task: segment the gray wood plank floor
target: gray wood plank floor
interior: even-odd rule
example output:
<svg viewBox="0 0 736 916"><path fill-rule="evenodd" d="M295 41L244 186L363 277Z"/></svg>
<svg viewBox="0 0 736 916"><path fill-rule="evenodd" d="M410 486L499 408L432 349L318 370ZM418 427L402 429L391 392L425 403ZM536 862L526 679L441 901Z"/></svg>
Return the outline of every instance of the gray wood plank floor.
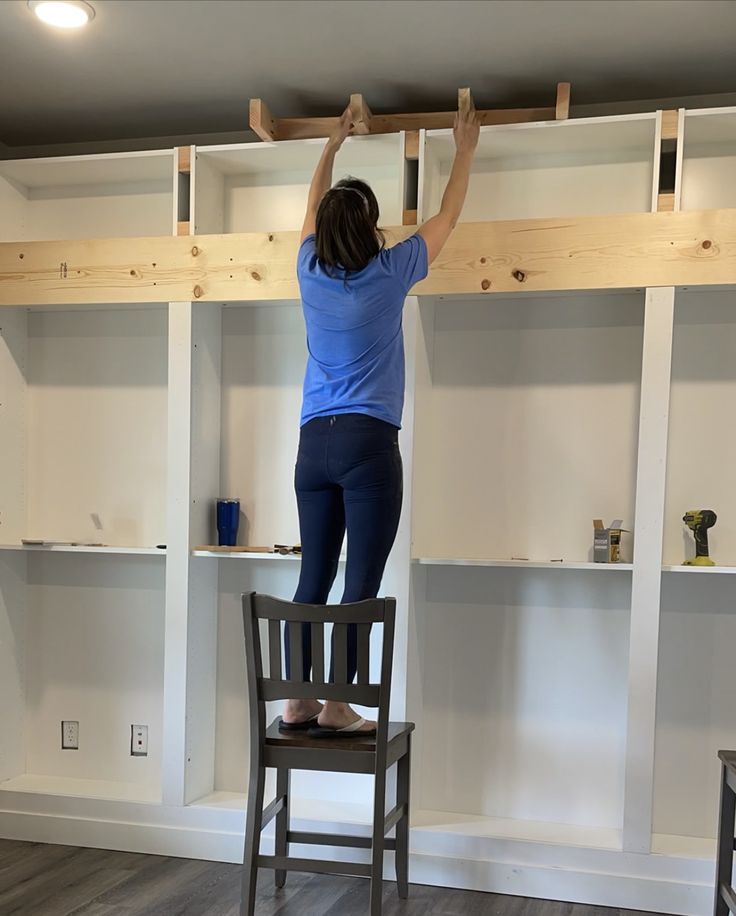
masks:
<svg viewBox="0 0 736 916"><path fill-rule="evenodd" d="M100 850L0 840L0 915L5 916L238 916L240 869L235 865ZM624 911L412 885L409 901L399 901L394 884L385 883L384 916L618 916ZM341 877L289 875L285 890L274 891L272 872L262 872L257 916L365 916L368 909L368 881ZM628 916L653 916L641 913Z"/></svg>

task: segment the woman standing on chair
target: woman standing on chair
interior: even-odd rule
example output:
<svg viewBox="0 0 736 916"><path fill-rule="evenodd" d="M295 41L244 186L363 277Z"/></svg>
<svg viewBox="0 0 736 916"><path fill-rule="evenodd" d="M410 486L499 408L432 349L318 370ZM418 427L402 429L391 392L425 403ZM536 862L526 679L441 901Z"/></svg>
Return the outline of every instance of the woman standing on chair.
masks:
<svg viewBox="0 0 736 916"><path fill-rule="evenodd" d="M294 601L325 605L337 573L340 550L347 530L347 560L342 604L376 597L397 531L402 503L402 465L398 442L405 388L402 316L404 301L411 287L427 275L429 265L438 256L461 214L479 133L475 113L458 114L454 130L456 156L438 214L427 221L408 239L388 249L378 225L379 206L369 185L351 177L331 187L334 160L352 126L347 110L325 147L311 183L297 264L309 352L304 387L300 440L295 475L302 548L301 576ZM364 720L343 702L287 701L281 725L282 730L314 728L314 733L327 736L375 732L375 723ZM357 634L352 626L348 635L348 682L353 682L357 666ZM303 626L304 680L311 676L311 629ZM287 677L290 665L288 632L286 640Z"/></svg>

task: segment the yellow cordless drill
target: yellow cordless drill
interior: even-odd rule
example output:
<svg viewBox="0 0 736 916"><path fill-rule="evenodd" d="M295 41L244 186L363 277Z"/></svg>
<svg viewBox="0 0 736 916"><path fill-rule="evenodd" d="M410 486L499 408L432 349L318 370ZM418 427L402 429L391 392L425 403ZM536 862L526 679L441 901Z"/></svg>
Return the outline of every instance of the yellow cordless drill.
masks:
<svg viewBox="0 0 736 916"><path fill-rule="evenodd" d="M708 536L708 530L717 522L717 515L713 510L708 509L704 510L688 510L682 519L694 534L696 553L695 557L685 561L683 565L704 566L715 566L714 561L709 557Z"/></svg>

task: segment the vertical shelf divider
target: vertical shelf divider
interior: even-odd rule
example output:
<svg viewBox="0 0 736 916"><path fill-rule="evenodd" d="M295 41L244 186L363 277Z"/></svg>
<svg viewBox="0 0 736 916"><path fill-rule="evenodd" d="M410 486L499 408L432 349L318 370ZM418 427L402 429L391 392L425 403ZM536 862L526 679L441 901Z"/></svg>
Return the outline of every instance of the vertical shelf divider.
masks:
<svg viewBox="0 0 736 916"><path fill-rule="evenodd" d="M634 563L632 583L628 699L628 716L624 798L623 847L626 852L651 853L656 705L659 641L660 602L666 468L674 312L674 287L647 289L644 325L636 494Z"/></svg>
<svg viewBox="0 0 736 916"><path fill-rule="evenodd" d="M219 480L220 396L220 307L211 303L171 302L169 322L168 519L164 684L163 804L180 807L214 790L216 688L218 564L208 564L190 556L191 540L207 540L208 517Z"/></svg>

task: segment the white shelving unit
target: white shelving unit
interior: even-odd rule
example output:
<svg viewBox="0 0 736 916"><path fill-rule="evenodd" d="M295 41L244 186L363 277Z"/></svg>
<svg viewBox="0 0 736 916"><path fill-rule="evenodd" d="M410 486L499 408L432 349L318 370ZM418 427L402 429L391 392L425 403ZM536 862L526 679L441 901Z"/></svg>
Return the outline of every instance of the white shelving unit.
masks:
<svg viewBox="0 0 736 916"><path fill-rule="evenodd" d="M405 509L383 586L399 605L392 716L417 721L411 880L690 916L706 916L711 906L718 746L736 745L730 674L736 634L730 574L736 570L733 488L734 436L726 418L736 383L735 292L663 289L406 300L407 400L401 442L405 473ZM194 550L215 540L214 500L221 496L240 497L242 544L299 543L292 484L306 348L299 302L198 302L4 310L0 318L0 705L5 742L0 743L0 833L15 837L234 861L241 857L247 787L248 721L240 595L252 589L290 598L298 582L300 557ZM464 219L470 221L649 211L657 197L660 114L484 128ZM180 204L173 151L0 164L0 196L8 239L169 234ZM195 233L296 230L322 140L196 148L192 166L192 220ZM729 205L733 110L681 113L685 134L676 176L684 207ZM369 780L295 775L297 830L365 830L372 800ZM384 225L399 225L405 202L404 137L387 135L347 141L335 172L366 178L377 191ZM419 219L432 215L446 180L452 141L448 131L429 131L420 143ZM719 512L710 540L718 568L682 567L692 540L683 534L682 513L698 506ZM623 518L633 530L617 566L592 563L592 518ZM149 724L150 757L130 758L128 743L132 723ZM81 751L59 751L60 719L80 721ZM25 547L24 536L111 546ZM340 599L342 565L330 598Z"/></svg>
<svg viewBox="0 0 736 916"><path fill-rule="evenodd" d="M0 241L26 241L171 235L176 218L174 211L177 201L174 150L139 152L0 161L0 209L3 213Z"/></svg>
<svg viewBox="0 0 736 916"><path fill-rule="evenodd" d="M196 147L195 164L194 224L196 233L257 232L301 229L310 181L324 146L324 139L273 143L256 143ZM404 174L403 135L389 134L384 136L348 138L341 151L335 170L335 180L350 175L368 180L378 200L384 225L401 225L404 202L403 179Z"/></svg>
<svg viewBox="0 0 736 916"><path fill-rule="evenodd" d="M613 117L483 127L462 221L505 220L649 211L654 208L653 193L659 175L658 142L661 121L656 113ZM454 153L452 130L423 131L423 154L420 161L419 221L424 221L437 211L448 177Z"/></svg>

